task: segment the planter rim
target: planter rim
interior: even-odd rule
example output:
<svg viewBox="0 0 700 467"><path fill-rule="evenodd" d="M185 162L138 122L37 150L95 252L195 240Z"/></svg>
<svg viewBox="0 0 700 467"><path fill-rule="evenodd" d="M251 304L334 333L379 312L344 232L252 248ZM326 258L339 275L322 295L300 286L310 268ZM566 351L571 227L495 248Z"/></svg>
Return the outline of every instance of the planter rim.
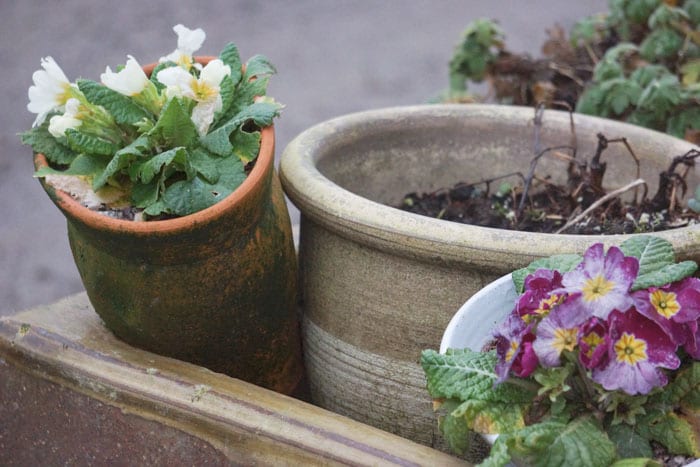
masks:
<svg viewBox="0 0 700 467"><path fill-rule="evenodd" d="M592 243L601 241L607 245L617 244L635 234L593 235L549 234L515 231L450 222L410 213L372 201L343 188L329 179L320 172L317 165L333 142L344 134L357 141L368 135L377 135L383 131L396 128L397 122L415 125L418 121L433 126L441 119L462 118L466 120L479 118L522 124L533 120L534 109L526 107L480 104L430 104L423 105L391 107L348 114L318 124L304 131L291 141L282 154L279 167L281 180L287 195L305 216L344 237L361 241L381 249L390 249L399 254L407 248L396 245L410 242L411 253L402 253L436 262L474 262L473 253L486 249L497 255L522 258L518 263L526 263L536 256L527 253L535 240L539 239L547 250L538 253L543 256L574 251L582 251ZM628 139L634 139L635 135L648 134L666 141L670 151L682 153L694 146L690 143L660 132L621 122L580 114L573 114L576 124L604 125L616 134L624 132ZM686 255L700 247L691 245L700 242L700 226L691 226L678 229L652 233L671 242L679 255ZM545 129L548 122L569 122L569 112L549 110L545 115ZM491 261L482 266L501 269Z"/></svg>
<svg viewBox="0 0 700 467"><path fill-rule="evenodd" d="M241 185L225 198L213 205L205 209L185 216L164 220L137 222L121 219L115 219L92 210L82 205L69 194L63 191L47 185L42 179L40 182L46 191L55 193L54 201L63 212L71 218L79 219L84 224L94 229L138 235L158 233L170 234L189 230L194 227L204 225L221 216L223 212L230 210L232 206L239 204L253 194L274 163L274 149L275 145L274 124L261 129L261 140L259 152L254 166ZM35 157L35 164L37 168L47 165L46 157L38 152ZM205 64L218 57L208 56L198 56L194 58L200 63ZM157 64L152 63L142 67L148 76Z"/></svg>

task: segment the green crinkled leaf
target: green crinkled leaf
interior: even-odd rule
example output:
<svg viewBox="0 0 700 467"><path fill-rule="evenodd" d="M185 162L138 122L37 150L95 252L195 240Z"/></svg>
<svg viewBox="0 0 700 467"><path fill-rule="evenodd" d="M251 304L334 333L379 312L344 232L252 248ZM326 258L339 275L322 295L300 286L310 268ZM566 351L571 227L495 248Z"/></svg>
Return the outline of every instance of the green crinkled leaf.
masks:
<svg viewBox="0 0 700 467"><path fill-rule="evenodd" d="M544 467L564 466L571 467L608 467L615 459L615 446L590 416L585 416L568 423L547 421L528 426L509 434L500 435L494 446L504 444L512 457L525 465Z"/></svg>
<svg viewBox="0 0 700 467"><path fill-rule="evenodd" d="M525 425L524 416L526 408L526 404L519 404L503 402L497 402L481 400L466 400L450 414L456 418L462 419L470 429L478 433L492 434L497 433L508 433L523 427Z"/></svg>
<svg viewBox="0 0 700 467"><path fill-rule="evenodd" d="M651 62L658 62L676 55L683 45L684 37L671 28L662 28L651 31L646 37L639 47L640 54L645 59Z"/></svg>
<svg viewBox="0 0 700 467"><path fill-rule="evenodd" d="M229 66L231 70L230 78L234 84L239 82L242 76L242 64L239 52L237 47L234 43L230 42L224 48L220 54L219 57L225 65Z"/></svg>
<svg viewBox="0 0 700 467"><path fill-rule="evenodd" d="M144 184L143 183L135 184L132 188L131 197L131 201L136 208L147 208L153 205L157 202L160 189L160 180L155 179L150 182L152 183Z"/></svg>
<svg viewBox="0 0 700 467"><path fill-rule="evenodd" d="M660 269L643 275L639 275L635 281L631 289L633 291L644 289L651 287L657 287L684 279L693 275L698 268L698 264L693 261L685 261L664 266Z"/></svg>
<svg viewBox="0 0 700 467"><path fill-rule="evenodd" d="M68 129L65 133L66 142L75 152L80 153L96 154L100 155L109 156L113 155L118 149L117 145L109 141L99 137L83 133L78 130L72 129Z"/></svg>
<svg viewBox="0 0 700 467"><path fill-rule="evenodd" d="M93 190L97 191L98 190L107 184L108 180L123 169L128 167L137 157L134 153L119 150L109 162L102 173L99 174L93 181Z"/></svg>
<svg viewBox="0 0 700 467"><path fill-rule="evenodd" d="M215 116L210 132L217 128L238 114L244 108L254 103L255 96L265 96L267 87L269 80L266 76L252 81L241 81L232 91L222 87L222 100L224 103L221 110ZM226 104L227 99L232 99L230 104ZM230 98L228 96L229 93L233 93Z"/></svg>
<svg viewBox="0 0 700 467"><path fill-rule="evenodd" d="M217 159L217 169L221 176L216 183L210 183L201 176L196 176L189 180L177 181L167 188L159 201L158 208L162 208L162 212L183 216L193 213L211 206L227 197L244 181L246 177L243 165L236 157ZM150 215L154 215L155 207L145 212Z"/></svg>
<svg viewBox="0 0 700 467"><path fill-rule="evenodd" d="M258 54L253 56L246 62L245 71L243 78L246 81L255 78L272 75L277 72L275 68L267 57Z"/></svg>
<svg viewBox="0 0 700 467"><path fill-rule="evenodd" d="M610 466L612 467L663 467L662 464L649 458L630 458L617 461Z"/></svg>
<svg viewBox="0 0 700 467"><path fill-rule="evenodd" d="M678 373L672 383L667 386L664 391L666 397L669 402L675 405L679 405L689 411L693 411L700 412L700 362L695 361L689 367Z"/></svg>
<svg viewBox="0 0 700 467"><path fill-rule="evenodd" d="M454 416L453 412L461 403L455 400L446 400L441 407L441 410L445 410L447 413L439 419L439 428L450 449L455 453L461 456L468 452L471 444L471 437L475 435L470 430L464 418Z"/></svg>
<svg viewBox="0 0 700 467"><path fill-rule="evenodd" d="M147 184L151 182L157 174L161 172L164 166L168 166L175 160L180 166L184 166L188 163L187 158L187 150L183 146L165 151L150 158L136 165L134 172L132 175L132 179L138 179Z"/></svg>
<svg viewBox="0 0 700 467"><path fill-rule="evenodd" d="M646 235L634 236L624 241L620 246L621 251L627 256L633 256L639 260L639 275L647 274L659 270L665 266L674 263L675 257L672 245L667 241L658 237Z"/></svg>
<svg viewBox="0 0 700 467"><path fill-rule="evenodd" d="M198 173L208 182L214 184L219 180L220 175L218 169L217 159L219 156L214 155L202 148L197 148L189 152L189 162L194 170Z"/></svg>
<svg viewBox="0 0 700 467"><path fill-rule="evenodd" d="M523 292L525 279L529 274L533 273L539 269L552 269L564 273L573 270L583 259L580 255L574 254L562 254L549 257L537 259L524 268L513 271L512 276L516 291L520 294Z"/></svg>
<svg viewBox="0 0 700 467"><path fill-rule="evenodd" d="M608 435L611 441L615 444L618 458L650 458L654 456L649 441L635 432L633 428L629 425L623 423L611 426L608 430Z"/></svg>
<svg viewBox="0 0 700 467"><path fill-rule="evenodd" d="M23 144L30 145L35 153L40 153L44 154L49 162L59 165L69 165L79 154L69 147L61 143L48 132L49 118L43 124L28 131L21 133L20 137Z"/></svg>
<svg viewBox="0 0 700 467"><path fill-rule="evenodd" d="M169 147L177 147L181 146L188 147L194 146L194 143L198 137L196 128L184 103L180 99L174 98L165 103L160 116L153 129L148 132L149 138L154 138L160 141L161 145Z"/></svg>
<svg viewBox="0 0 700 467"><path fill-rule="evenodd" d="M445 354L441 354L433 350L424 350L421 355L421 365L426 375L428 391L433 398L457 399L462 401L473 400L481 400L499 402L516 403L530 401L533 395L530 391L525 390L521 387L516 387L506 382L499 385L493 385L497 378L495 371L495 366L497 358L495 351L485 352L476 352L469 349L451 349Z"/></svg>
<svg viewBox="0 0 700 467"><path fill-rule="evenodd" d="M648 426L650 438L666 446L671 453L682 455L689 455L700 456L700 440L694 432L692 426L685 420L674 413L666 413L659 417L654 419Z"/></svg>
<svg viewBox="0 0 700 467"><path fill-rule="evenodd" d="M260 131L252 132L237 131L232 134L231 141L233 148L233 152L244 164L256 159L259 153L261 139L261 135Z"/></svg>
<svg viewBox="0 0 700 467"><path fill-rule="evenodd" d="M44 167L35 172L34 177L42 177L48 175L73 175L95 177L105 169L107 162L104 158L92 156L90 155L80 154L72 162L67 169L61 170L57 170L50 167Z"/></svg>
<svg viewBox="0 0 700 467"><path fill-rule="evenodd" d="M112 116L118 124L128 124L133 125L145 118L150 118L150 114L131 99L107 87L100 83L90 80L81 79L76 81L80 90L91 103L104 107Z"/></svg>
<svg viewBox="0 0 700 467"><path fill-rule="evenodd" d="M230 136L233 131L237 130L247 122L252 121L259 127L265 127L271 125L274 117L278 116L281 109L280 105L276 103L264 102L258 102L246 107L220 127L201 138L201 142L204 147L213 153L222 156L227 156L231 154L233 150L233 146L230 140Z"/></svg>

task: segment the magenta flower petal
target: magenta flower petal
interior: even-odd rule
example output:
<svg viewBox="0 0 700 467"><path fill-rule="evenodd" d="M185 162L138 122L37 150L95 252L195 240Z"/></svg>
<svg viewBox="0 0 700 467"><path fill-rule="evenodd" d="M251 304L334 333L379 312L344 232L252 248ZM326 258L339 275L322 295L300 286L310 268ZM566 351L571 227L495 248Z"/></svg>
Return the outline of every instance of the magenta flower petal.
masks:
<svg viewBox="0 0 700 467"><path fill-rule="evenodd" d="M562 288L562 275L558 271L546 269L539 269L534 273L527 276L524 283L524 292L520 297L516 305L517 314L522 317L524 321L528 323L532 320L540 319L547 315L551 310L563 300L565 294L552 294L551 291Z"/></svg>
<svg viewBox="0 0 700 467"><path fill-rule="evenodd" d="M554 367L560 365L560 355L564 350L573 351L578 345L579 326L586 318L574 297L560 305L550 313L536 326L536 339L533 344L533 349L543 367Z"/></svg>
<svg viewBox="0 0 700 467"><path fill-rule="evenodd" d="M629 291L638 274L639 264L637 259L633 257L625 257L620 249L612 246L605 255L601 242L593 245L585 252L583 262L575 269L563 275L563 292L571 294L578 294L580 306L592 316L606 319L613 309L626 310L634 304Z"/></svg>
<svg viewBox="0 0 700 467"><path fill-rule="evenodd" d="M511 370L518 376L524 377L529 375L536 367L538 363L531 344L535 337L531 332L532 326L525 323L517 314L512 313L493 334L496 341L496 349L498 357L498 361L495 368L498 378L497 382L502 382L507 378Z"/></svg>
<svg viewBox="0 0 700 467"><path fill-rule="evenodd" d="M597 367L603 368L608 362L608 346L609 342L608 331L606 322L594 317L579 327L579 360L586 368L591 369Z"/></svg>
<svg viewBox="0 0 700 467"><path fill-rule="evenodd" d="M593 368L592 379L600 384L607 390L621 390L631 395L649 393L653 388L665 385L668 380L661 368L676 369L680 364L680 360L675 353L677 347L666 333L653 321L640 314L633 308L624 313L616 310L610 313L609 326L608 363L603 369Z"/></svg>

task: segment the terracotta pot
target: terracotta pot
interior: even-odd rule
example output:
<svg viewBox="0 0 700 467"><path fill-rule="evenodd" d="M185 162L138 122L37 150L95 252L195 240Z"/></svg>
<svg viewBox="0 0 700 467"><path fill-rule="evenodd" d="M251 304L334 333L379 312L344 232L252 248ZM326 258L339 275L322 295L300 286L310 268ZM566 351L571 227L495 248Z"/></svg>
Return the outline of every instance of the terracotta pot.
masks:
<svg viewBox="0 0 700 467"><path fill-rule="evenodd" d="M438 347L442 333L455 310L484 285L538 258L565 252L582 252L595 240L610 246L626 239L621 235L600 237L527 233L465 225L414 215L388 206L398 205L410 190L428 191L518 170L526 172L533 154L533 109L504 106L473 105L439 105L383 109L349 115L322 123L300 134L285 150L280 163L280 175L285 192L301 212L300 249L300 274L304 319L305 356L313 400L321 406L425 444L434 443L436 425L423 374L418 363L421 349ZM642 176L654 187L659 173L673 157L693 147L688 143L658 132L599 118L575 115L580 157L590 157L595 149L596 133L603 131L608 137L626 136L643 162ZM673 243L678 258L700 260L700 227L694 226L657 234ZM619 146L612 145L606 155L609 183L620 187L635 178L633 159ZM542 147L566 144L570 139L568 113L549 111L543 116ZM548 159L542 165L557 164Z"/></svg>
<svg viewBox="0 0 700 467"><path fill-rule="evenodd" d="M293 393L304 379L296 305L296 259L288 211L274 166L274 128L262 129L261 147L255 166L240 187L222 201L200 212L171 220L136 222L113 219L83 207L69 195L41 182L49 196L66 217L71 249L90 301L109 329L127 343L146 350L194 363L287 394ZM39 167L47 162L42 155L36 155L35 163Z"/></svg>

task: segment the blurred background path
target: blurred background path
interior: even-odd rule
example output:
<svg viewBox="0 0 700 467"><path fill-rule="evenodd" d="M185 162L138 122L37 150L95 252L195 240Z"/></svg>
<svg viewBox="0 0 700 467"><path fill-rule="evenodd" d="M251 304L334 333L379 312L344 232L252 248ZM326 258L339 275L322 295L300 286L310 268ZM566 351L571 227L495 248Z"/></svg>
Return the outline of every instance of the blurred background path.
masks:
<svg viewBox="0 0 700 467"><path fill-rule="evenodd" d="M192 2L181 0L44 0L0 0L0 82L3 90L0 123L0 315L43 304L83 289L69 250L64 219L32 177L31 149L20 144L17 134L29 128L35 117L26 110L28 88L34 71L40 68L40 59L51 54L72 82L79 77L97 80L108 64L113 69L132 54L144 65L176 49L176 36L171 27L178 23L205 30L208 35L200 54L217 55L227 42L235 41L244 60L258 52L268 56L279 72L272 78L268 93L287 106L276 125L277 157L295 135L315 124L336 116L374 108L425 103L448 85L448 63L467 23L481 16L498 20L507 35L508 49L538 55L547 29L557 23L568 30L575 20L606 9L607 1L515 0L223 0ZM298 223L298 213L292 208L292 221Z"/></svg>

